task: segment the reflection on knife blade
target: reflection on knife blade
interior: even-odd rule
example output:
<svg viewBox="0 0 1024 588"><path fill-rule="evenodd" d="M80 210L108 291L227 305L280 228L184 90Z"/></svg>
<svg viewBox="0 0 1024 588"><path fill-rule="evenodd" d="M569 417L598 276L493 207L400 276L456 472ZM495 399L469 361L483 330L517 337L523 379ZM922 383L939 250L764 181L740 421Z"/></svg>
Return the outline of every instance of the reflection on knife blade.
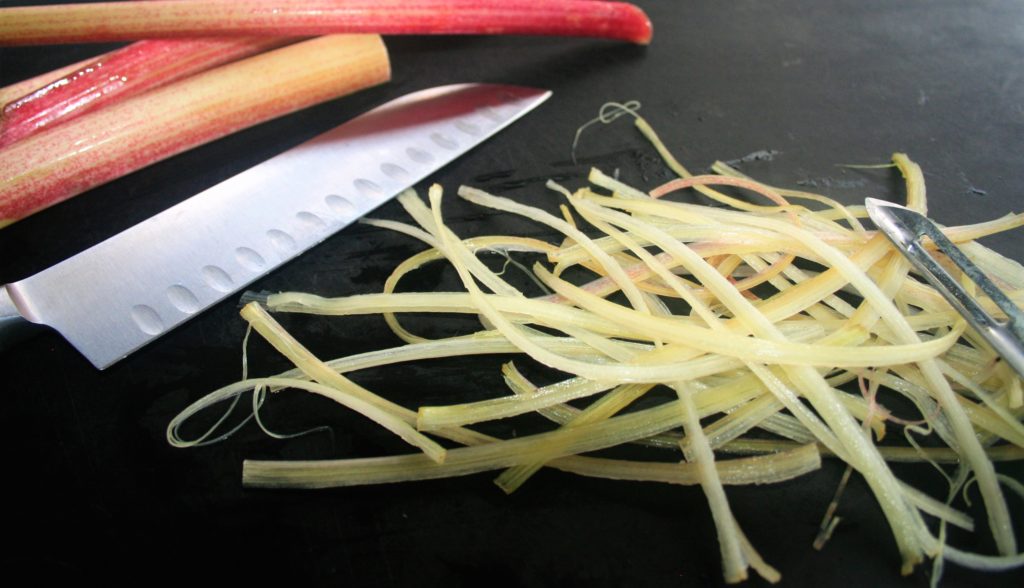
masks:
<svg viewBox="0 0 1024 588"><path fill-rule="evenodd" d="M91 248L36 275L0 288L0 342L10 338L14 325L26 320L54 327L101 370L318 243L496 133L546 100L550 92L517 86L478 84L460 84L424 90L396 99L211 188Z"/></svg>

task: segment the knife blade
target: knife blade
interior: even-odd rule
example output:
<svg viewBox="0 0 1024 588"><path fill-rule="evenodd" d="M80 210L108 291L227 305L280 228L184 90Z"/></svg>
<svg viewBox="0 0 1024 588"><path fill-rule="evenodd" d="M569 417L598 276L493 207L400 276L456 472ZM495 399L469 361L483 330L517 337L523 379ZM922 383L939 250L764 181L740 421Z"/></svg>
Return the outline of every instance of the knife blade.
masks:
<svg viewBox="0 0 1024 588"><path fill-rule="evenodd" d="M874 223L921 274L966 320L1018 374L1024 377L1024 313L955 244L950 241L936 224L924 215L900 205L871 198L865 200L865 208ZM938 250L945 254L1008 318L1004 321L998 320L987 312L932 255L924 245L924 237L929 238Z"/></svg>
<svg viewBox="0 0 1024 588"><path fill-rule="evenodd" d="M458 84L423 90L395 99L210 188L70 258L28 278L0 287L0 342L12 339L12 333L26 321L53 327L99 369L106 368L330 236L498 132L545 101L551 92L526 87L490 84Z"/></svg>

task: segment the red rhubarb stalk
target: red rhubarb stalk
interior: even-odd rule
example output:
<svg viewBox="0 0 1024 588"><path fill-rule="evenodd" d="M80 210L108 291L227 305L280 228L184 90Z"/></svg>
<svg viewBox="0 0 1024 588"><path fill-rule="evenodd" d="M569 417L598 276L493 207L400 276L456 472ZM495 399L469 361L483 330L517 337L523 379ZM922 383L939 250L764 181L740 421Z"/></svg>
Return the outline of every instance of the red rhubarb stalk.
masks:
<svg viewBox="0 0 1024 588"><path fill-rule="evenodd" d="M40 88L52 81L60 78L78 70L95 60L99 59L108 54L103 55L76 62L42 74L37 75L9 85L0 88L0 105L6 104Z"/></svg>
<svg viewBox="0 0 1024 588"><path fill-rule="evenodd" d="M214 67L285 44L287 39L276 37L237 37L223 38L140 41L82 64L62 75L53 77L25 94L7 102L0 113L0 149L41 130L72 119L91 110Z"/></svg>
<svg viewBox="0 0 1024 588"><path fill-rule="evenodd" d="M301 36L334 33L423 34L484 34L539 35L602 38L648 44L652 34L650 21L641 9L629 3L600 0L169 0L155 0L0 8L0 44L10 45L110 41L152 38L239 35Z"/></svg>
<svg viewBox="0 0 1024 588"><path fill-rule="evenodd" d="M21 98L46 86L52 82L61 79L82 69L94 62L103 60L120 50L115 50L82 60L32 77L0 88L0 107Z"/></svg>
<svg viewBox="0 0 1024 588"><path fill-rule="evenodd" d="M380 37L368 35L331 35L302 42L206 71L84 115L76 119L13 144L0 152L0 227L111 180L168 157L252 125L383 82L391 77L388 56Z"/></svg>

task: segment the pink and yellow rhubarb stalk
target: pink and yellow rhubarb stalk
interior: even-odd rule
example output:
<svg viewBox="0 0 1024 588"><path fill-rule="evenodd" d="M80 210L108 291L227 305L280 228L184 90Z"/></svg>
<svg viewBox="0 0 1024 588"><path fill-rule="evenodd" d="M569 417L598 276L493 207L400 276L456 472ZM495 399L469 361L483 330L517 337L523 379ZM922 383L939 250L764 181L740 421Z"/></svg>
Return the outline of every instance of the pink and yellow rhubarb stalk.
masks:
<svg viewBox="0 0 1024 588"><path fill-rule="evenodd" d="M4 102L0 114L0 149L41 130L72 119L94 109L227 63L286 44L290 39L274 37L238 37L234 38L216 38L140 41L80 64L58 74L54 73L23 94Z"/></svg>
<svg viewBox="0 0 1024 588"><path fill-rule="evenodd" d="M389 80L390 64L381 38L373 35L330 35L291 45L213 69L111 105L25 139L0 150L0 227L99 185L176 154L261 122Z"/></svg>
<svg viewBox="0 0 1024 588"><path fill-rule="evenodd" d="M95 42L157 38L242 35L304 36L334 33L419 34L477 34L536 35L602 38L642 44L649 43L652 35L651 22L641 9L629 3L600 0L170 0L136 1L0 8L0 45L14 45Z"/></svg>

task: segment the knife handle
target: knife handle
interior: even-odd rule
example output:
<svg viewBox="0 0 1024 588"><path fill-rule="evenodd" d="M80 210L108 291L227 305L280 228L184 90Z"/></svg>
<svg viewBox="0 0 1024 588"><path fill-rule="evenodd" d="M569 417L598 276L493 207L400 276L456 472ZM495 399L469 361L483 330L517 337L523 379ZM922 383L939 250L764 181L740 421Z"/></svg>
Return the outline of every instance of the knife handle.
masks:
<svg viewBox="0 0 1024 588"><path fill-rule="evenodd" d="M20 341L37 332L42 331L42 326L24 318L11 296L7 286L0 286L0 352L4 351Z"/></svg>

